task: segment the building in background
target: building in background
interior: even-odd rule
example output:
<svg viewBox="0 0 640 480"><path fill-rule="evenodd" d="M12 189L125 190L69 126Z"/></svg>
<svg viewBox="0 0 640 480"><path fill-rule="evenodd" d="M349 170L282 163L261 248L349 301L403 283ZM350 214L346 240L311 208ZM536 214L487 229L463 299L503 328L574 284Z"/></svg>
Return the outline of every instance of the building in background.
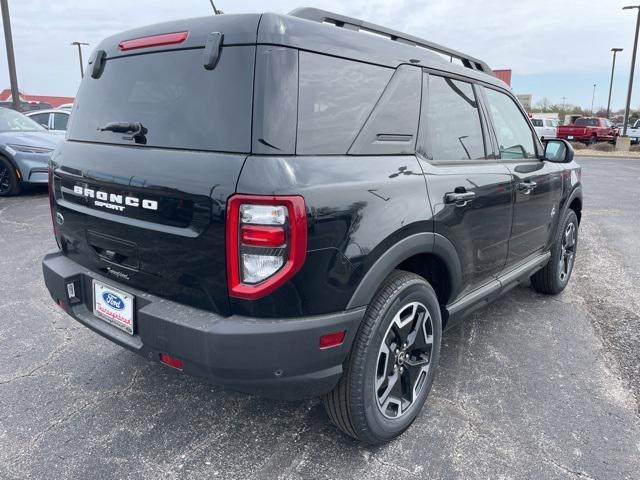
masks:
<svg viewBox="0 0 640 480"><path fill-rule="evenodd" d="M51 96L43 95L29 95L21 91L19 95L22 102L35 103L42 103L50 105L55 108L65 104L73 103L74 97ZM12 101L11 91L10 89L5 89L0 92L0 101Z"/></svg>
<svg viewBox="0 0 640 480"><path fill-rule="evenodd" d="M493 70L493 71L497 78L498 78L503 81L508 85L511 86L512 73L512 69L500 69L496 70Z"/></svg>

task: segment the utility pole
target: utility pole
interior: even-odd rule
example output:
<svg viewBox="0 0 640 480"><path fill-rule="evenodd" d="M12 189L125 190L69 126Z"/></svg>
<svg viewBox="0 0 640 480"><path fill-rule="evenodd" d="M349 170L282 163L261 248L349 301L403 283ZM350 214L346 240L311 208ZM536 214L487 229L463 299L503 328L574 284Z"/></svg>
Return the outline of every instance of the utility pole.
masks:
<svg viewBox="0 0 640 480"><path fill-rule="evenodd" d="M209 1L211 5L215 15L219 15L225 13L220 10L218 10L214 4L213 0L209 0Z"/></svg>
<svg viewBox="0 0 640 480"><path fill-rule="evenodd" d="M566 98L568 97L564 96L562 98L562 110L565 111L566 109Z"/></svg>
<svg viewBox="0 0 640 480"><path fill-rule="evenodd" d="M84 74L83 67L82 50L82 46L86 46L90 44L89 43L85 43L75 41L70 44L73 46L77 46L78 50L79 59L80 67L81 78L83 78Z"/></svg>
<svg viewBox="0 0 640 480"><path fill-rule="evenodd" d="M628 90L625 111L624 123L623 132L623 137L627 137L627 130L629 117L633 83L634 74L639 32L640 30L640 4L635 6L627 6L623 7L623 10L627 10L636 9L638 10L636 25L634 44L632 56L631 67Z"/></svg>
<svg viewBox="0 0 640 480"><path fill-rule="evenodd" d="M612 48L611 50L613 53L613 58L611 76L609 92L608 99L606 116L608 120L610 117L610 108L612 92L612 88L614 76L615 67L616 59L616 55L619 51L620 52L624 50L621 48Z"/></svg>
<svg viewBox="0 0 640 480"><path fill-rule="evenodd" d="M7 60L9 72L13 109L19 112L20 102L17 80L16 69L12 36L8 4L8 0L0 0L0 7L2 15L3 25L7 56Z"/></svg>
<svg viewBox="0 0 640 480"><path fill-rule="evenodd" d="M591 106L590 115L593 116L593 110L594 104L595 92L597 84L598 83L594 83L593 85L593 89Z"/></svg>

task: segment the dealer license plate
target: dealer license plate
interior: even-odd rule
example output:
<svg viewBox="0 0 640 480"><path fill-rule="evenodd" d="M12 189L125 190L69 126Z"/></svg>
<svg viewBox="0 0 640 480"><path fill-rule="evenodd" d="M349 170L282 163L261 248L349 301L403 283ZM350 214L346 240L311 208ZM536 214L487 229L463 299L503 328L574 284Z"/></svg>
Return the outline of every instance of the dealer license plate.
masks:
<svg viewBox="0 0 640 480"><path fill-rule="evenodd" d="M95 316L124 331L133 336L134 330L134 303L135 297L132 295L95 280L93 282L94 301L93 312Z"/></svg>
<svg viewBox="0 0 640 480"><path fill-rule="evenodd" d="M567 137L568 140L573 140L574 138L574 136L570 135L568 136Z"/></svg>

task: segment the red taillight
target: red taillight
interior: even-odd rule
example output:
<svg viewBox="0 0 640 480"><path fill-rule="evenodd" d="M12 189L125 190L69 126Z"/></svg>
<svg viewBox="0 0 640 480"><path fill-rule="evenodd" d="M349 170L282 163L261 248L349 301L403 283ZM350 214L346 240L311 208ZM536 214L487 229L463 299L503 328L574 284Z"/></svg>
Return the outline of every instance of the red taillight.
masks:
<svg viewBox="0 0 640 480"><path fill-rule="evenodd" d="M283 227L260 226L256 225L243 225L241 228L241 244L248 245L266 247L279 247L285 244L285 231Z"/></svg>
<svg viewBox="0 0 640 480"><path fill-rule="evenodd" d="M126 51L136 49L145 48L178 44L184 42L188 36L187 30L182 32L178 32L156 35L121 41L118 46L119 50Z"/></svg>
<svg viewBox="0 0 640 480"><path fill-rule="evenodd" d="M169 355L164 353L160 353L159 357L161 362L176 369L181 370L183 369L183 363L180 359L170 356Z"/></svg>
<svg viewBox="0 0 640 480"><path fill-rule="evenodd" d="M321 336L319 342L319 349L325 349L341 345L343 343L345 336L345 331L338 331L340 332L335 332Z"/></svg>
<svg viewBox="0 0 640 480"><path fill-rule="evenodd" d="M258 196L237 194L229 198L227 209L226 242L228 287L230 296L249 299L256 299L268 294L290 279L302 267L306 255L307 233L306 208L303 196Z"/></svg>

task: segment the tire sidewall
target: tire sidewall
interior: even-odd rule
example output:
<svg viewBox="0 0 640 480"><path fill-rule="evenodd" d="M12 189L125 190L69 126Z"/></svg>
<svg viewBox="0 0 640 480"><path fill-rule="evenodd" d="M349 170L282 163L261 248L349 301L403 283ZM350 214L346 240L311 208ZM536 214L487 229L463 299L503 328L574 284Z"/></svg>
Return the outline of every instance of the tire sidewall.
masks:
<svg viewBox="0 0 640 480"><path fill-rule="evenodd" d="M413 422L422 408L430 389L438 367L442 332L440 311L438 302L434 292L426 282L415 281L398 292L395 297L390 299L376 322L365 356L364 369L360 374L364 376L360 387L364 390L360 393L364 401L364 413L366 422L374 436L381 439L392 439L408 428ZM409 410L398 419L388 419L380 412L375 395L374 379L377 366L379 348L394 317L404 306L415 301L423 303L428 310L432 320L433 328L433 343L430 361L431 365L422 391Z"/></svg>

